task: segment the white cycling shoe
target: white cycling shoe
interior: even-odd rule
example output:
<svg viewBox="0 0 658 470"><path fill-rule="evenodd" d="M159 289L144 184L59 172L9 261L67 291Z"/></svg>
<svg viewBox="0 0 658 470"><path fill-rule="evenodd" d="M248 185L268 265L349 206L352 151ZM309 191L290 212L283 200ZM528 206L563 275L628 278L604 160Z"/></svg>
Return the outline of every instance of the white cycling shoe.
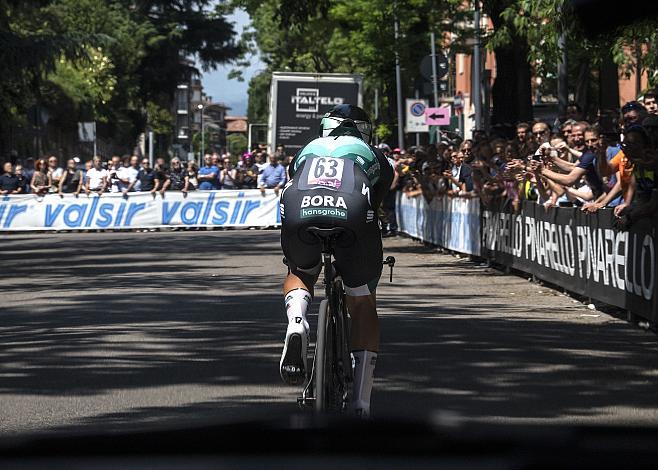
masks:
<svg viewBox="0 0 658 470"><path fill-rule="evenodd" d="M296 317L288 324L284 346L280 362L280 374L283 381L289 385L300 385L304 383L306 377L307 359L307 351L309 340L309 327L308 322L301 317Z"/></svg>

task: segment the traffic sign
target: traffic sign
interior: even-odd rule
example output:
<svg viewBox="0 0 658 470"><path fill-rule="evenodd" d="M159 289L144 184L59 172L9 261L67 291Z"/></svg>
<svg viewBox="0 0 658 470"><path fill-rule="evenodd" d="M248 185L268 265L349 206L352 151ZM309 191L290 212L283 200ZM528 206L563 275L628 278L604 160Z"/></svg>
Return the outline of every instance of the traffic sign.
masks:
<svg viewBox="0 0 658 470"><path fill-rule="evenodd" d="M426 124L431 125L450 125L450 119L451 111L450 107L429 107L425 109L425 120Z"/></svg>
<svg viewBox="0 0 658 470"><path fill-rule="evenodd" d="M449 62L447 57L444 54L438 53L436 55L436 66L437 80L439 80L447 75L449 70ZM427 54L422 60L420 66L420 72L423 77L427 80L431 82L433 80L432 73L432 56Z"/></svg>
<svg viewBox="0 0 658 470"><path fill-rule="evenodd" d="M417 132L428 132L429 128L425 122L425 111L428 104L427 100L415 99L406 99L406 127L405 131L408 133Z"/></svg>

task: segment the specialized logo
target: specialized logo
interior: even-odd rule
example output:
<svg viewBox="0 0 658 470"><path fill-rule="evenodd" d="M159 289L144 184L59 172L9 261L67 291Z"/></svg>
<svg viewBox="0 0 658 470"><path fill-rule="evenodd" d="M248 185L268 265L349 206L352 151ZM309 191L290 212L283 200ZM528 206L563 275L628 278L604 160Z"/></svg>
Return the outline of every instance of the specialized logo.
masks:
<svg viewBox="0 0 658 470"><path fill-rule="evenodd" d="M281 218L285 218L285 208L283 203L280 203L279 205Z"/></svg>
<svg viewBox="0 0 658 470"><path fill-rule="evenodd" d="M304 196L302 200L300 215L301 218L321 217L331 217L343 219L347 219L347 215L348 213L346 204L342 196L337 197L325 195L316 195L314 196Z"/></svg>
<svg viewBox="0 0 658 470"><path fill-rule="evenodd" d="M344 103L344 98L340 97L328 97L320 96L319 89L315 88L296 88L296 96L291 96L291 101L296 107L296 112L306 112L317 113L319 110L319 105L323 105L330 106L339 105Z"/></svg>
<svg viewBox="0 0 658 470"><path fill-rule="evenodd" d="M370 187L363 183L362 190L362 195L366 196L368 201L369 205L371 205L370 196Z"/></svg>

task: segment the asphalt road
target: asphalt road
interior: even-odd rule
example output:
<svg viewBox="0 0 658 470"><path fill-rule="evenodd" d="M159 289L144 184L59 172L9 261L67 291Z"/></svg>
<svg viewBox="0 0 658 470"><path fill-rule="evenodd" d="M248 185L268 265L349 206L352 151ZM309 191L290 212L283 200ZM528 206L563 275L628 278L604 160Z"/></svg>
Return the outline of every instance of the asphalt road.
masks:
<svg viewBox="0 0 658 470"><path fill-rule="evenodd" d="M285 416L296 411L297 389L282 385L277 371L286 318L279 289L284 273L277 231L253 231L4 235L0 245L0 435L39 431L117 431ZM383 280L378 293L382 325L382 344L373 399L373 414L426 417L435 414L485 422L658 424L658 343L655 335L585 306L558 292L425 247L405 238L386 239L385 250L398 258L393 285Z"/></svg>

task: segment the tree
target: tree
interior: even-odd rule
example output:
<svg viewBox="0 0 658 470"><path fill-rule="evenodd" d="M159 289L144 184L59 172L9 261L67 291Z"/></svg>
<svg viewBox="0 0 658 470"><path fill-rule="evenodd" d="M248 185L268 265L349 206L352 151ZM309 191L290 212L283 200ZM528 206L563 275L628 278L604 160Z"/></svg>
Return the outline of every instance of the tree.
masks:
<svg viewBox="0 0 658 470"><path fill-rule="evenodd" d="M227 142L228 150L234 157L242 155L247 150L248 142L247 138L242 134L234 134L236 133L227 135Z"/></svg>
<svg viewBox="0 0 658 470"><path fill-rule="evenodd" d="M50 120L49 126L56 126L56 135L68 134L73 141L78 120L93 120L104 123L104 137L123 144L126 150L132 148L137 137L148 126L156 132L170 132L172 117L170 111L177 84L196 72L189 57L197 55L204 71L235 59L241 54L242 46L236 39L232 25L226 21L224 5L211 0L149 0L137 2L130 0L42 0L31 2L0 0L0 59L3 65L3 79L0 83L0 111L5 118L0 124L0 137L16 134L8 131L11 126L26 125L28 110L34 116L45 116L32 109L46 110Z"/></svg>
<svg viewBox="0 0 658 470"><path fill-rule="evenodd" d="M460 2L456 0L400 0L393 2L386 0L323 0L318 2L307 0L235 0L231 6L244 8L252 19L252 28L242 37L250 54L259 49L261 58L267 67L265 72L250 82L249 118L261 120L269 112L266 99L271 73L275 71L360 73L364 76L365 108L372 114L373 108L372 97L375 87L381 91L381 119L385 124L394 125L396 120L395 51L399 52L403 73L403 88L405 96L413 96L415 79L418 74L418 65L423 56L429 53L429 32L431 27L439 34L452 26L445 19L455 17ZM394 35L394 21L396 14L400 23L400 38L396 44Z"/></svg>

